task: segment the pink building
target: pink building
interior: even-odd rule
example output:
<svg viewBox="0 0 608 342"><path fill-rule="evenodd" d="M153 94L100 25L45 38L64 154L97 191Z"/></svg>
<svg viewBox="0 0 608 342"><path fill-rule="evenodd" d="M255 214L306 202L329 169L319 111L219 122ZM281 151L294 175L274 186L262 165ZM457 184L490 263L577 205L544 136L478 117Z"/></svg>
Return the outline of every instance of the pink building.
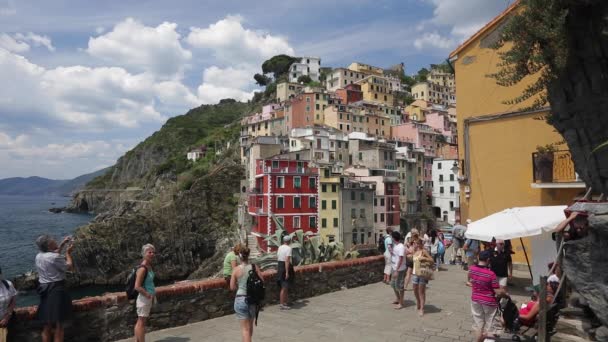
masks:
<svg viewBox="0 0 608 342"><path fill-rule="evenodd" d="M446 141L449 143L456 143L457 139L457 133L455 125L451 121L449 116L447 113L437 112L433 112L426 115L426 124L436 130L441 134L446 137Z"/></svg>
<svg viewBox="0 0 608 342"><path fill-rule="evenodd" d="M391 135L395 141L399 141L412 142L416 148L424 148L425 152L425 156L432 157L436 156L437 144L437 136L442 134L432 127L428 125L415 122L409 122L403 124L391 127Z"/></svg>

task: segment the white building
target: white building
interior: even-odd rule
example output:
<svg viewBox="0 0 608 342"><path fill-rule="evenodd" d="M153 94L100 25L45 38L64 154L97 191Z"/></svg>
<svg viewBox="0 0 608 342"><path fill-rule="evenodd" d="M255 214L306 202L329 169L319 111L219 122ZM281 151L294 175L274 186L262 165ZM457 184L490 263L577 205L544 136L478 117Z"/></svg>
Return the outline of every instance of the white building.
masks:
<svg viewBox="0 0 608 342"><path fill-rule="evenodd" d="M432 172L433 188L432 196L433 198L433 205L435 209L436 216L440 219L451 224L456 224L457 214L459 206L459 184L456 173L452 170L457 160L437 158L433 160Z"/></svg>
<svg viewBox="0 0 608 342"><path fill-rule="evenodd" d="M207 147L204 145L201 146L193 149L189 152L187 154L187 160L192 160L190 161L196 162L197 160L205 157L207 151Z"/></svg>
<svg viewBox="0 0 608 342"><path fill-rule="evenodd" d="M309 76L313 81L319 82L321 62L321 59L317 57L301 57L299 62L295 62L291 64L290 68L289 77L289 82L296 83L299 77L305 75Z"/></svg>

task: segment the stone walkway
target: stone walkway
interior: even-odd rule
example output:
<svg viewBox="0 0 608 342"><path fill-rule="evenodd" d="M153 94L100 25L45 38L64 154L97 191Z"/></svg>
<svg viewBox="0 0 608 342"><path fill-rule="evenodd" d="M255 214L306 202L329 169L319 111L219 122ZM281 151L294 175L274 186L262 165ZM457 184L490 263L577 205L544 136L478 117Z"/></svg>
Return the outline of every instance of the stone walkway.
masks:
<svg viewBox="0 0 608 342"><path fill-rule="evenodd" d="M332 293L299 301L294 304L292 310L280 311L277 305L266 307L260 314L258 325L254 330L253 341L284 342L301 341L330 342L349 341L365 342L388 341L425 341L432 342L471 341L470 288L465 285L465 273L457 266L444 265L441 272L436 273L436 278L427 290L426 314L422 317L417 316L412 290L406 292L406 309L394 310L391 303L395 298L389 286L379 283ZM153 332L147 335L146 341L167 342L207 342L240 341L239 326L234 314L185 326ZM512 297L520 302L525 298L512 293ZM516 279L522 284L525 279Z"/></svg>

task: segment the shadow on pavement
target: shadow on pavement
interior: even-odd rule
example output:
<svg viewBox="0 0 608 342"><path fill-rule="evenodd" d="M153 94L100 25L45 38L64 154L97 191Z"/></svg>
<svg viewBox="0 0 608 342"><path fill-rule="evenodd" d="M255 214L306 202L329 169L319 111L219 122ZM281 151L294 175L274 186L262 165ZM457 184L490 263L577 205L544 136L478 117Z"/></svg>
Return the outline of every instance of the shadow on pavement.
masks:
<svg viewBox="0 0 608 342"><path fill-rule="evenodd" d="M191 339L187 337L165 337L165 338L158 340L155 341L157 342L187 342L191 341Z"/></svg>
<svg viewBox="0 0 608 342"><path fill-rule="evenodd" d="M299 300L295 302L292 303L291 306L292 309L299 309L303 308L307 306L309 302L309 300L305 299L303 300Z"/></svg>
<svg viewBox="0 0 608 342"><path fill-rule="evenodd" d="M424 312L425 314L430 313L438 313L442 311L442 309L434 305L428 305L428 304L424 306Z"/></svg>

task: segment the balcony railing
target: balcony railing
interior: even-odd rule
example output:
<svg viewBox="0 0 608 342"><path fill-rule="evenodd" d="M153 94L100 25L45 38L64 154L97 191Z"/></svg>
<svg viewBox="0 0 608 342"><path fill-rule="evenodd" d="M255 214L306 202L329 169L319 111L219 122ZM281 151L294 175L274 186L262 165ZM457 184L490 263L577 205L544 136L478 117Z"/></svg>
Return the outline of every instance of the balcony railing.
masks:
<svg viewBox="0 0 608 342"><path fill-rule="evenodd" d="M574 167L574 163L572 160L570 151L557 151L553 152L543 153L536 152L532 153L533 183L577 183L582 182L576 173Z"/></svg>

